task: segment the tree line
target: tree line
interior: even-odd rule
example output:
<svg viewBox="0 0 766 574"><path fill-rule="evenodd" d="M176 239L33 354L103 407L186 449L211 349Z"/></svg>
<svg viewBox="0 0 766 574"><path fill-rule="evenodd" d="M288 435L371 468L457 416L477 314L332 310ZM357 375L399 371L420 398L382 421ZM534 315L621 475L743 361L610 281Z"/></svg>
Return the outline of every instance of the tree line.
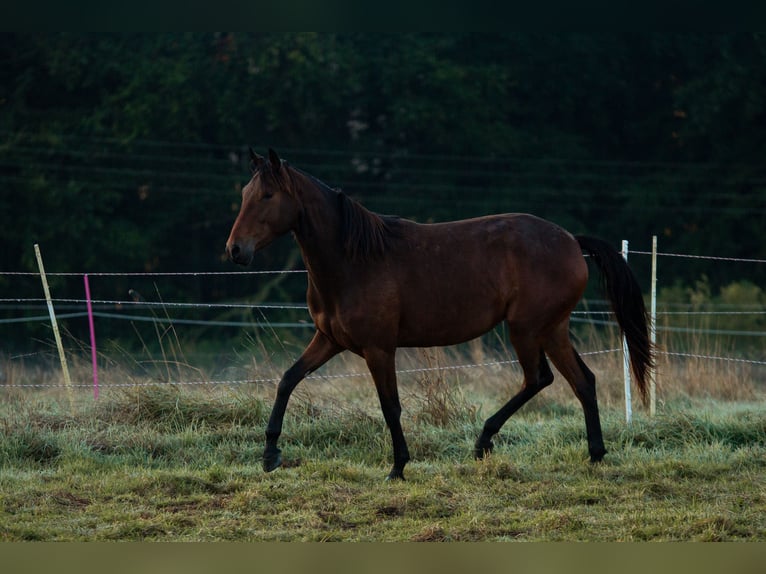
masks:
<svg viewBox="0 0 766 574"><path fill-rule="evenodd" d="M1 270L35 270L32 243L41 243L50 271L183 271L231 269L222 258L223 244L238 207L239 190L249 177L246 149L274 147L291 163L350 194L374 210L432 222L502 211L525 211L556 221L575 233L597 235L616 243L626 237L635 249L649 249L651 235L659 235L662 251L766 259L766 171L766 37L760 34L415 34L321 33L5 34L0 35L0 172L4 199L0 210ZM163 296L205 300L276 294L251 283L216 280L174 282ZM692 285L704 272L713 289L739 278L731 266L692 262L666 268L662 280ZM295 260L295 246L288 239L272 246L255 264L276 270ZM743 274L762 285L766 274L759 265ZM0 286L8 290L10 278L0 276ZM643 277L647 262L634 261ZM115 292L129 286L116 280Z"/></svg>

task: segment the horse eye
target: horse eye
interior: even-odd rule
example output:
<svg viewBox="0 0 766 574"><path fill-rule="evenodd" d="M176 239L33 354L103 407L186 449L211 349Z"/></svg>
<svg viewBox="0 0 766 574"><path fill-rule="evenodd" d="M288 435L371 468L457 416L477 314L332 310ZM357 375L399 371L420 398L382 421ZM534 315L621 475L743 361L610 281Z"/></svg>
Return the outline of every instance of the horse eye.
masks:
<svg viewBox="0 0 766 574"><path fill-rule="evenodd" d="M272 198L274 194L272 193L274 192L265 192L262 197L262 199L267 200Z"/></svg>

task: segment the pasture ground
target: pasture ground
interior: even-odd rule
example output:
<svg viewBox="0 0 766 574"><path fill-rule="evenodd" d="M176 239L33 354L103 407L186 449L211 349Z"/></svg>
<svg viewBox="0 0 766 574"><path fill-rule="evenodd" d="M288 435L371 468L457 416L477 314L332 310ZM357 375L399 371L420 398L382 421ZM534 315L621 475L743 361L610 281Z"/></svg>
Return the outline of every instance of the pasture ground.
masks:
<svg viewBox="0 0 766 574"><path fill-rule="evenodd" d="M766 541L766 419L762 393L756 387L722 397L713 392L677 393L661 403L658 415L652 418L636 406L633 423L627 427L619 400L616 381L599 384L604 434L609 453L601 464L588 463L582 411L562 381L556 382L560 390L534 400L513 417L497 437L494 455L480 462L471 458L472 446L485 417L499 405L507 387L492 393L465 380L445 386L445 374L403 383L404 409L403 422L413 460L405 469L406 482L383 482L390 466L391 444L370 385L306 383L289 404L282 441L284 467L267 475L260 468L264 428L274 388L181 388L161 385L104 391L98 402L79 390L71 403L64 393L3 388L0 393L0 541L721 541Z"/></svg>

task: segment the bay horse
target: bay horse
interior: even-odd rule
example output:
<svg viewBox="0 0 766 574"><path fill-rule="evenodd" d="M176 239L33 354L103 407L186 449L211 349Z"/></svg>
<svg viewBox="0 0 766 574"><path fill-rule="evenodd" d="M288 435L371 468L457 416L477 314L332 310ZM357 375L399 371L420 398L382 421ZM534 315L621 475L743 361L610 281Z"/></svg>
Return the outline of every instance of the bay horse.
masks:
<svg viewBox="0 0 766 574"><path fill-rule="evenodd" d="M654 359L648 335L647 316L640 288L628 265L618 251L600 239L572 235L555 224L529 214L502 214L444 223L422 224L401 218L373 213L344 193L289 165L271 148L266 159L250 151L252 177L243 189L241 207L226 243L226 252L233 263L248 266L256 252L290 231L298 243L308 274L307 304L316 329L308 346L280 380L266 431L263 467L268 473L282 464L278 442L289 397L301 380L346 349L364 358L373 379L393 445L393 466L387 479L404 479L403 470L410 457L400 422L401 411L395 367L396 348L454 345L478 337L504 320L524 376L521 390L486 421L474 447L474 457L481 458L493 450L492 438L515 412L555 379L546 355L571 386L583 408L590 461L599 462L605 454L593 375L574 348L569 336L569 316L584 293L589 274L583 251L589 254L603 276L604 286L618 323L627 340L634 379L645 401L647 372Z"/></svg>

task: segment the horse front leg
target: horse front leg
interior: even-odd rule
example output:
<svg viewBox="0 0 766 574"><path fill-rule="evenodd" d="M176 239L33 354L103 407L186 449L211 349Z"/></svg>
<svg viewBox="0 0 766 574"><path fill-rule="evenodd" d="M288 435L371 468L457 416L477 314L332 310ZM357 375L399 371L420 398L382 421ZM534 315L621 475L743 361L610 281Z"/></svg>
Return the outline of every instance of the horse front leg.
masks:
<svg viewBox="0 0 766 574"><path fill-rule="evenodd" d="M343 349L320 332L316 331L313 338L300 357L284 374L278 385L276 397L266 429L266 443L263 455L263 469L267 472L271 472L282 464L281 451L277 446L278 440L282 430L284 416L290 396L295 388L307 375L320 367Z"/></svg>
<svg viewBox="0 0 766 574"><path fill-rule="evenodd" d="M395 351L376 350L366 350L363 354L373 378L379 398L384 418L391 434L393 447L393 466L386 480L404 480L403 470L410 457L406 442L400 422L401 408L398 392L395 368Z"/></svg>

